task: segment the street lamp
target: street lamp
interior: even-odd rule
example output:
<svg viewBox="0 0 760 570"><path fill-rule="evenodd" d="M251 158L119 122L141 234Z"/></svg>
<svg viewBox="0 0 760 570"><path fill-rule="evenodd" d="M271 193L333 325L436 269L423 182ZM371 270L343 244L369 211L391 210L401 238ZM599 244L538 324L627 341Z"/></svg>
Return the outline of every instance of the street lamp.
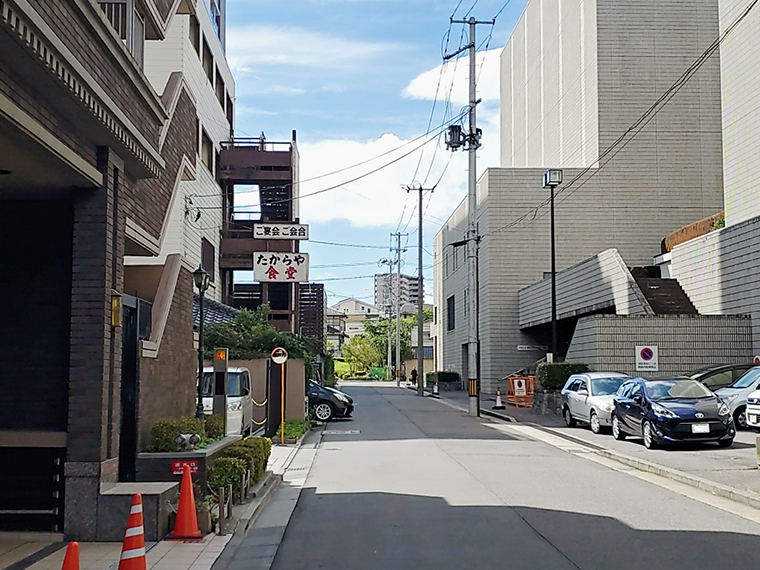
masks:
<svg viewBox="0 0 760 570"><path fill-rule="evenodd" d="M194 283L199 292L199 332L198 355L198 373L197 396L196 419L204 419L203 396L203 380L204 358L203 325L204 327L204 295L209 286L210 276L200 265L197 270L193 272L193 277Z"/></svg>
<svg viewBox="0 0 760 570"><path fill-rule="evenodd" d="M551 193L550 204L551 246L551 273L552 277L551 286L552 338L551 348L552 362L557 354L557 324L556 301L556 266L555 243L555 226L554 203L554 191L557 186L562 183L563 171L555 169L545 171L543 178L543 188L549 188Z"/></svg>

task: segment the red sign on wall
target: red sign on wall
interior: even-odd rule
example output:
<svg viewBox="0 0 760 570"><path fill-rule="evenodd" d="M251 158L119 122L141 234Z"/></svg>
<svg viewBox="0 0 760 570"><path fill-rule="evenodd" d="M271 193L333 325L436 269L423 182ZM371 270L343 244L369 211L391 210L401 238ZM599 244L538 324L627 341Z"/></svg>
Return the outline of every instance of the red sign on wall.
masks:
<svg viewBox="0 0 760 570"><path fill-rule="evenodd" d="M199 465L198 460L180 460L172 462L172 475L182 475L184 470L184 465L189 465L191 474L196 474L199 470Z"/></svg>

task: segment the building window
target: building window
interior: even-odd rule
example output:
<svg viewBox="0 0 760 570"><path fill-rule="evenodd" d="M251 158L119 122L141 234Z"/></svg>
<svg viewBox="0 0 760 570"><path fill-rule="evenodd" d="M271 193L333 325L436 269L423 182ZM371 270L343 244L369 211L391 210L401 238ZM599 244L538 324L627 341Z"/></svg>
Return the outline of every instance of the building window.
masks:
<svg viewBox="0 0 760 570"><path fill-rule="evenodd" d="M454 248L453 255L453 272L456 272L458 268L458 248Z"/></svg>
<svg viewBox="0 0 760 570"><path fill-rule="evenodd" d="M199 118L196 117L196 153L200 153L200 131L201 131Z"/></svg>
<svg viewBox="0 0 760 570"><path fill-rule="evenodd" d="M202 238L202 260L201 262L203 267L210 276L210 281L213 282L215 277L215 249L212 243L205 238Z"/></svg>
<svg viewBox="0 0 760 570"><path fill-rule="evenodd" d="M214 61L212 53L205 38L203 40L203 67L206 74L209 80L213 86L214 78Z"/></svg>
<svg viewBox="0 0 760 570"><path fill-rule="evenodd" d="M234 131L234 116L233 103L231 98L228 93L226 101L226 114L227 118L230 128L231 138Z"/></svg>
<svg viewBox="0 0 760 570"><path fill-rule="evenodd" d="M435 306L434 307L434 324L437 324L437 319L438 313L437 308L439 307Z"/></svg>
<svg viewBox="0 0 760 570"><path fill-rule="evenodd" d="M455 296L453 295L447 299L447 330L449 331L454 330L455 326Z"/></svg>
<svg viewBox="0 0 760 570"><path fill-rule="evenodd" d="M212 174L213 172L213 162L214 152L213 145L209 137L204 130L202 132L201 155L203 163Z"/></svg>
<svg viewBox="0 0 760 570"><path fill-rule="evenodd" d="M217 0L209 0L209 14L217 37L221 40L221 13L218 4Z"/></svg>
<svg viewBox="0 0 760 570"><path fill-rule="evenodd" d="M197 54L200 56L200 41L201 37L200 26L199 22L196 16L192 15L190 17L189 38Z"/></svg>
<svg viewBox="0 0 760 570"><path fill-rule="evenodd" d="M448 277L449 273L449 262L448 264L449 257L448 253L444 255L444 277Z"/></svg>
<svg viewBox="0 0 760 570"><path fill-rule="evenodd" d="M223 79L217 67L216 74L216 78L215 89L217 98L221 106L224 112L226 90L225 92L225 84Z"/></svg>
<svg viewBox="0 0 760 570"><path fill-rule="evenodd" d="M138 67L143 68L144 58L145 26L144 19L138 11L135 0L111 0L107 1L99 1L100 7L104 14L135 59Z"/></svg>
<svg viewBox="0 0 760 570"><path fill-rule="evenodd" d="M468 290L464 289L463 302L463 308L464 316L467 317L469 312L468 307L469 303L468 302Z"/></svg>

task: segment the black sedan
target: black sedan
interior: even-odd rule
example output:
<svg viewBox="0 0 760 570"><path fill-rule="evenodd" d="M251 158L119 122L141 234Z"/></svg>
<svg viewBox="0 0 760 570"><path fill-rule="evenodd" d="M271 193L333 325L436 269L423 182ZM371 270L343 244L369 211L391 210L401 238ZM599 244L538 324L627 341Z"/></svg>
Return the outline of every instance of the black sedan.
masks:
<svg viewBox="0 0 760 570"><path fill-rule="evenodd" d="M612 427L614 439L623 440L628 435L643 437L645 446L650 449L662 444L682 442L716 442L723 447L731 446L736 432L729 406L698 381L684 378L660 378L654 379L634 378L621 385L614 399Z"/></svg>
<svg viewBox="0 0 760 570"><path fill-rule="evenodd" d="M311 380L309 386L309 408L314 410L314 414L317 420L324 422L328 421L336 417L341 417L345 418L350 417L354 410L354 402L350 395L337 389L323 386Z"/></svg>

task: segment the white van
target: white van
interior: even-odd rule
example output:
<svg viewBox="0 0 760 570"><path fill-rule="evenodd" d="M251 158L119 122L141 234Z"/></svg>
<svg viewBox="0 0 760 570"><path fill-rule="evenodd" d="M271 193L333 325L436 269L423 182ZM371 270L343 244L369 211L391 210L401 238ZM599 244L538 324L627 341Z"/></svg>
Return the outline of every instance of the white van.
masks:
<svg viewBox="0 0 760 570"><path fill-rule="evenodd" d="M250 373L247 368L239 367L229 367L228 372L227 435L248 435L252 432L253 410L253 402ZM204 367L203 397L204 414L211 415L213 411L213 367Z"/></svg>

